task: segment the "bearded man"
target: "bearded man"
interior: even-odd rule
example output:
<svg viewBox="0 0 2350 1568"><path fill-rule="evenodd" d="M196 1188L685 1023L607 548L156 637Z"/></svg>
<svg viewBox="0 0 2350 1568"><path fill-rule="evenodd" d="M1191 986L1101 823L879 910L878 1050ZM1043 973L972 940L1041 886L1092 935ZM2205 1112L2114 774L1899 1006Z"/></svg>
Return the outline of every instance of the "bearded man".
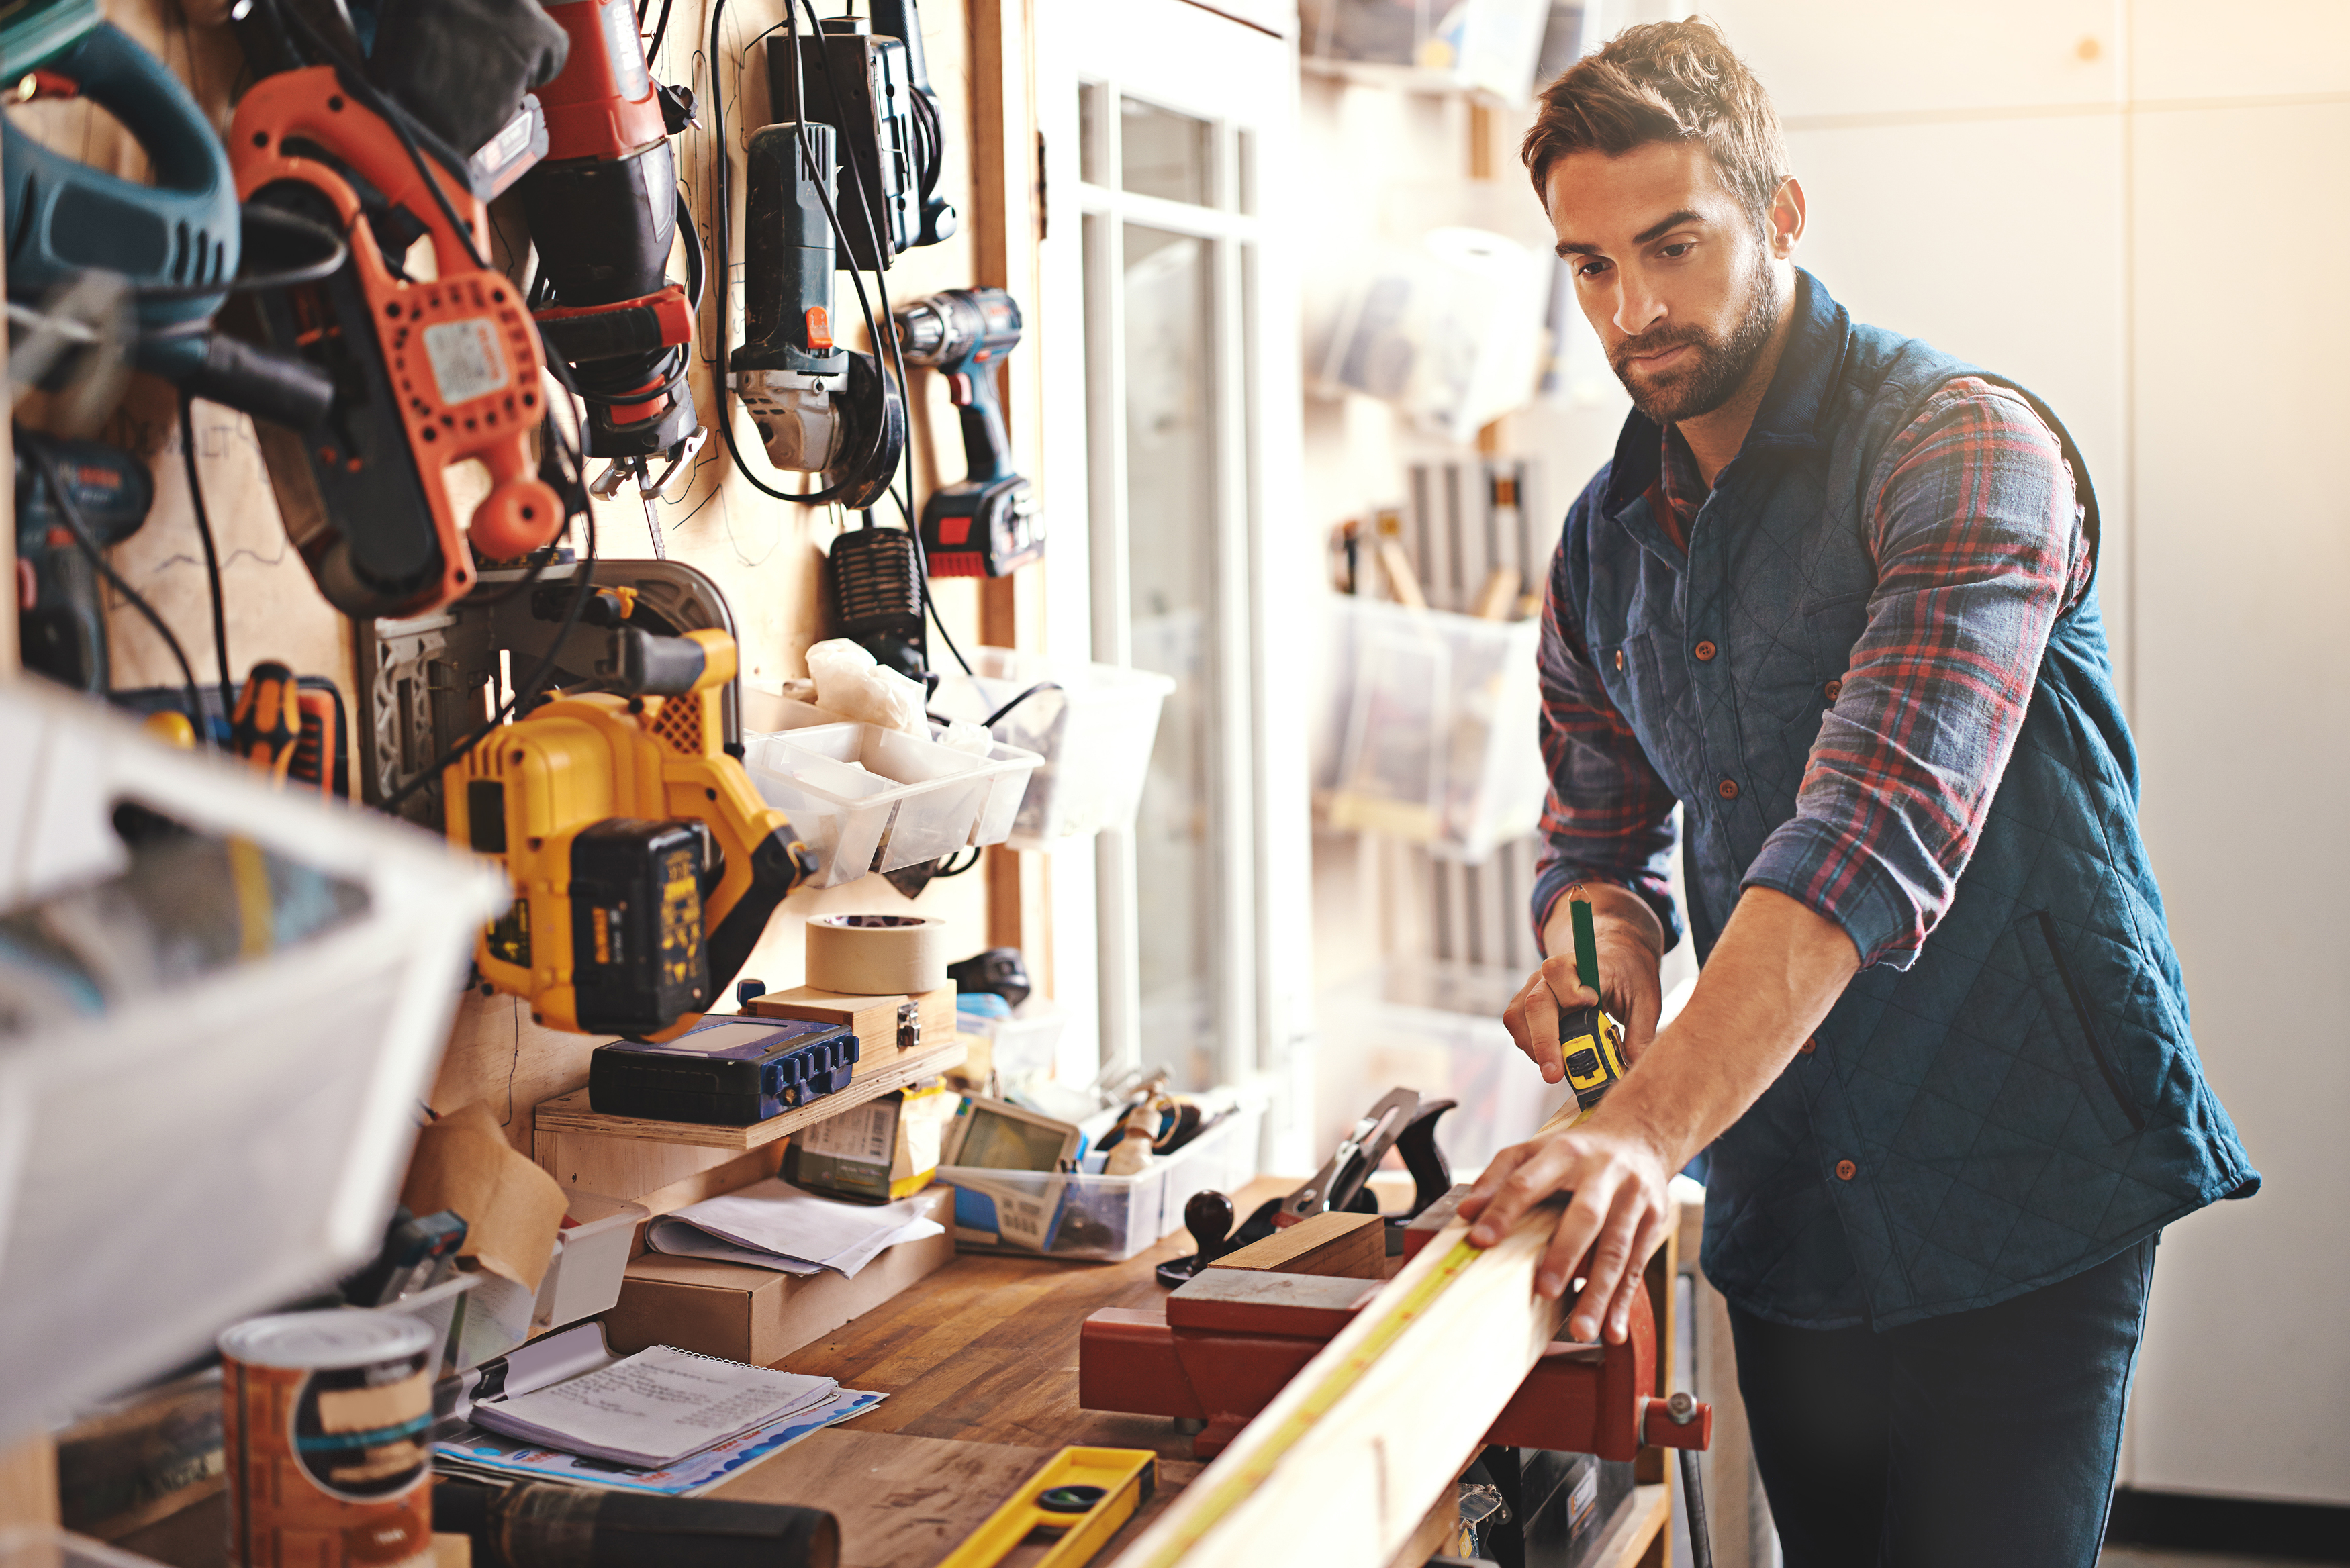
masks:
<svg viewBox="0 0 2350 1568"><path fill-rule="evenodd" d="M1789 1565L2093 1565L2108 1508L2127 1386L2161 1227L2261 1182L2200 1070L2160 897L2137 831L2136 765L2097 607L2098 513L2085 462L2052 410L2011 380L1852 317L1794 260L1807 211L1767 94L1713 28L1693 22L1634 27L1546 88L1523 153L1589 321L1634 402L1614 454L1570 510L1549 576L1542 653L1542 738L1553 781L1534 916L1548 958L1506 1014L1518 1044L1557 1083L1559 1011L1600 1001L1627 1025L1627 1075L1582 1125L1503 1151L1461 1210L1488 1246L1549 1194L1572 1194L1537 1273L1576 1339L1621 1341L1642 1265L1664 1236L1669 1175L1709 1151L1703 1269L1727 1300L1755 1451ZM1659 956L1681 935L1667 877L1678 805L1686 832L1687 923L1704 967L1687 1005L1659 1031ZM1572 967L1568 899L1594 908L1602 994L1582 990Z"/></svg>

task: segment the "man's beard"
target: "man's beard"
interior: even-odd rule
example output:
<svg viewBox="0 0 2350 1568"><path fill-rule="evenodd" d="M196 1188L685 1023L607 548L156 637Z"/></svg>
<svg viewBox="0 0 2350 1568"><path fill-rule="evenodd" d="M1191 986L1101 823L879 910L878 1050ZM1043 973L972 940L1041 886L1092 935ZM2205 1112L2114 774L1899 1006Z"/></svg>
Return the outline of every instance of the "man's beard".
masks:
<svg viewBox="0 0 2350 1568"><path fill-rule="evenodd" d="M1696 324L1665 325L1616 346L1609 362L1640 413L1662 426L1696 418L1720 409L1739 389L1764 349L1776 325L1782 298L1778 275L1757 248L1745 314L1726 337L1719 337ZM1650 356L1683 344L1692 348L1691 363L1677 369L1664 378L1636 386L1629 362L1637 356Z"/></svg>

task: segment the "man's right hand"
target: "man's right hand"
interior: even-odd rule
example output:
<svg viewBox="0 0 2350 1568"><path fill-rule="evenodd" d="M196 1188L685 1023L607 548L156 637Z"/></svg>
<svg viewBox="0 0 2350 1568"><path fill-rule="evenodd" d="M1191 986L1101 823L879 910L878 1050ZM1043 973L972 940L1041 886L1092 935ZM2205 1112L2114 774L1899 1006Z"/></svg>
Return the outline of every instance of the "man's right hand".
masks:
<svg viewBox="0 0 2350 1568"><path fill-rule="evenodd" d="M1544 930L1544 949L1550 955L1504 1011L1503 1021L1517 1046L1537 1064L1546 1083L1556 1084L1565 1076L1559 1042L1560 1013L1598 1002L1624 1026L1624 1049L1628 1066L1654 1038L1661 1003L1659 957L1664 934L1656 915L1636 894L1609 885L1586 884L1557 900ZM1593 906L1595 940L1601 982L1598 998L1578 982L1574 957L1570 899L1586 896Z"/></svg>

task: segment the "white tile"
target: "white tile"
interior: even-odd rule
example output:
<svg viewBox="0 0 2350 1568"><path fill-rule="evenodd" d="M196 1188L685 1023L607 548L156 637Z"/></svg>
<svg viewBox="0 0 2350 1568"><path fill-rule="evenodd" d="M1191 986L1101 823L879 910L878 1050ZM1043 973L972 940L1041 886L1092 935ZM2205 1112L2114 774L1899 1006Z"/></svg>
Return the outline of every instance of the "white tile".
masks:
<svg viewBox="0 0 2350 1568"><path fill-rule="evenodd" d="M1719 0L1704 8L1769 89L1783 117L1799 120L1812 117L1996 109L2115 101L2120 96L2120 5L2114 0L1978 0L1967 5L1887 4L1882 0L1814 0L1793 6L1783 0Z"/></svg>
<svg viewBox="0 0 2350 1568"><path fill-rule="evenodd" d="M2336 800L2350 767L2350 668L2344 659L2350 512L2338 471L2350 416L2350 311L2343 305L2343 260L2350 243L2350 105L2140 116L2136 151L2138 603L2137 723L2146 782L2142 820L2187 975L2199 1053L2269 1187L2251 1202L2223 1204L2173 1227L2162 1247L2132 1417L2136 1486L2350 1502L2350 1342L2338 1332L2350 1262L2339 1241L2350 1152L2340 1121L2350 1098L2350 968L2342 961L2343 888L2350 883L2350 826Z"/></svg>
<svg viewBox="0 0 2350 1568"><path fill-rule="evenodd" d="M2131 92L2139 100L2350 91L2350 8L2337 0L2235 0L2222 7L2199 0L2137 0L2132 16Z"/></svg>

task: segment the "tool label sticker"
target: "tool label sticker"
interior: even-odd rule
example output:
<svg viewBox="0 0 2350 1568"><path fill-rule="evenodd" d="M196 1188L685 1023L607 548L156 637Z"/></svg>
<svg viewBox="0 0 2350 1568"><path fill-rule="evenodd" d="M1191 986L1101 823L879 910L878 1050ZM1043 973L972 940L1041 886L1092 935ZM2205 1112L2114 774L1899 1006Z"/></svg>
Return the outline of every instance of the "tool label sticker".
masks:
<svg viewBox="0 0 2350 1568"><path fill-rule="evenodd" d="M428 326L421 335L443 405L456 405L503 389L510 383L511 375L492 319L480 317Z"/></svg>

